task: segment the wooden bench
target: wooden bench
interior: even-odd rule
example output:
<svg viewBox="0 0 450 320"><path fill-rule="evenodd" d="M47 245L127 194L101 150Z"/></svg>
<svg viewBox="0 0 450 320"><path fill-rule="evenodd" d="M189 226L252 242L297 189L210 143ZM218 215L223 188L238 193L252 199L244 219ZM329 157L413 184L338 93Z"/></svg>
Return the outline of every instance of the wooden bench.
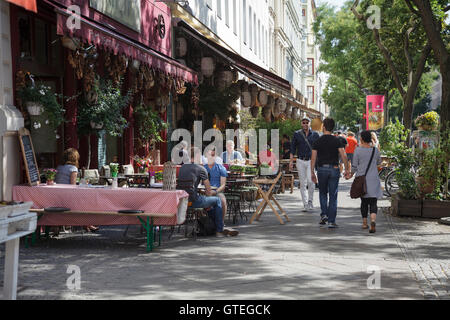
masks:
<svg viewBox="0 0 450 320"><path fill-rule="evenodd" d="M137 217L142 225L146 232L147 244L147 253L153 250L154 225L153 218L161 218L176 217L177 215L176 213L170 214L148 213L143 212L141 213L125 213L102 211L88 211L90 212L82 211L78 211L74 210L59 212L53 212L45 211L45 209L30 209L29 212L36 212L38 215L38 219L45 214L77 214L96 215L119 216L125 216L129 217L132 216ZM160 225L159 238L159 247L161 244L161 227ZM36 231L33 235L32 243L34 243L36 238Z"/></svg>

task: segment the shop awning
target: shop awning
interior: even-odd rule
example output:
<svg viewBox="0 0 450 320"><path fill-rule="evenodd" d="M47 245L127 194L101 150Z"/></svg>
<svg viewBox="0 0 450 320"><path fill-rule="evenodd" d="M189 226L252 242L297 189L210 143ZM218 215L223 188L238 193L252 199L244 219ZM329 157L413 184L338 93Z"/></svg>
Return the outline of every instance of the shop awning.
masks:
<svg viewBox="0 0 450 320"><path fill-rule="evenodd" d="M183 65L174 59L116 33L99 24L84 17L80 17L81 28L70 28L72 21L69 12L64 9L55 6L55 10L57 14L57 34L79 38L87 42L96 46L111 50L116 54L123 54L131 58L138 60L175 77L180 78L185 81L197 84L198 80L197 73L189 68Z"/></svg>
<svg viewBox="0 0 450 320"><path fill-rule="evenodd" d="M257 83L265 87L281 91L289 96L291 91L291 86L290 82L267 70L259 66L235 53L227 49L213 41L205 37L192 28L182 20L178 22L178 27L186 33L208 47L218 55L228 61L242 73Z"/></svg>
<svg viewBox="0 0 450 320"><path fill-rule="evenodd" d="M24 8L27 10L37 13L37 7L36 0L6 0L6 1L16 5Z"/></svg>

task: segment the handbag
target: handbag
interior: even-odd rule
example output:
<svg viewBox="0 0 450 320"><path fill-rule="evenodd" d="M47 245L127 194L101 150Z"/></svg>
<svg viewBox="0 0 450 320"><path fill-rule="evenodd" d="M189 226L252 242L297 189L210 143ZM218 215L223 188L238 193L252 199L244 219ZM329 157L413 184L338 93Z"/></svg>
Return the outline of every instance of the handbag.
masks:
<svg viewBox="0 0 450 320"><path fill-rule="evenodd" d="M375 151L375 148L373 148L372 154L368 165L365 174L361 176L355 177L355 178L351 186L350 195L351 198L354 199L363 197L367 192L366 176L367 174L373 159Z"/></svg>

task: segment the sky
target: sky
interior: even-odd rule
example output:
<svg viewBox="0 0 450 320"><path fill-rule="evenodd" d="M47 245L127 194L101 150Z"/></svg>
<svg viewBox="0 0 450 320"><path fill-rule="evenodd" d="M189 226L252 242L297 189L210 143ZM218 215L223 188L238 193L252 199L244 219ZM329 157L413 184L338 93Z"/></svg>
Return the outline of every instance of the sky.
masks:
<svg viewBox="0 0 450 320"><path fill-rule="evenodd" d="M345 0L316 0L316 5L320 5L324 3L327 3L334 6L338 7L342 6L345 2Z"/></svg>

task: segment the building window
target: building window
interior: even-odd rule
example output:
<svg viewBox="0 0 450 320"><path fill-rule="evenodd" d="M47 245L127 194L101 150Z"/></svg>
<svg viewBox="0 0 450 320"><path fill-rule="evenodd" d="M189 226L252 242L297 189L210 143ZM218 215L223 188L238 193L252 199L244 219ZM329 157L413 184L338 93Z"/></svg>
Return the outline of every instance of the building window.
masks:
<svg viewBox="0 0 450 320"><path fill-rule="evenodd" d="M308 98L308 102L309 104L313 104L315 103L314 100L314 86L308 86L307 89Z"/></svg>
<svg viewBox="0 0 450 320"><path fill-rule="evenodd" d="M308 65L308 71L309 75L314 75L314 60L313 58L309 58L307 59Z"/></svg>
<svg viewBox="0 0 450 320"><path fill-rule="evenodd" d="M237 9L236 0L233 0L233 31L236 36L237 34ZM245 15L244 16L245 18Z"/></svg>
<svg viewBox="0 0 450 320"><path fill-rule="evenodd" d="M222 4L221 0L217 0L217 17L221 19L222 17Z"/></svg>
<svg viewBox="0 0 450 320"><path fill-rule="evenodd" d="M254 35L253 41L254 43L255 53L256 55L257 47L257 30L256 17L256 13L254 13L253 16L253 27Z"/></svg>
<svg viewBox="0 0 450 320"><path fill-rule="evenodd" d="M243 34L244 44L247 44L247 31L246 14L246 0L244 0L243 3L243 16L242 14L243 20L242 18L243 26L242 30Z"/></svg>
<svg viewBox="0 0 450 320"><path fill-rule="evenodd" d="M249 9L249 43L251 51L253 48L253 44L252 37L253 39L252 26L252 10L250 6Z"/></svg>
<svg viewBox="0 0 450 320"><path fill-rule="evenodd" d="M225 22L228 27L230 26L229 17L229 2L226 0L225 3Z"/></svg>
<svg viewBox="0 0 450 320"><path fill-rule="evenodd" d="M306 16L306 9L302 9L302 16Z"/></svg>

